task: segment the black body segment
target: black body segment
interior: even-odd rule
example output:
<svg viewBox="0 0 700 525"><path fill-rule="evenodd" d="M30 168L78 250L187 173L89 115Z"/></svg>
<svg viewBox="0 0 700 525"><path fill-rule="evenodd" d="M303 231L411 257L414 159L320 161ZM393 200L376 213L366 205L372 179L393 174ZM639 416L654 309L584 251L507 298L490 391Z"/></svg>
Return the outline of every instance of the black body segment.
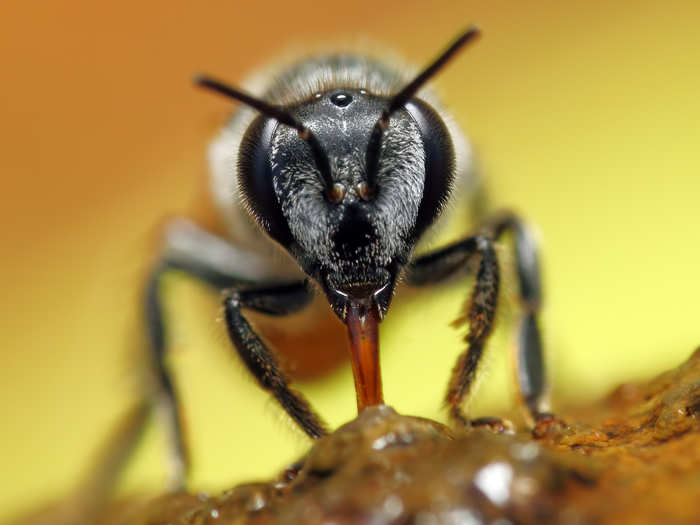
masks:
<svg viewBox="0 0 700 525"><path fill-rule="evenodd" d="M409 267L408 278L409 283L418 284L427 284L446 277L464 266L472 256L478 256L480 260L474 287L464 317L469 326L469 331L466 336L467 350L460 355L452 372L446 399L452 420L467 426L469 422L461 407L462 403L470 391L485 344L493 328L498 298L500 282L499 267L492 241L487 236L475 235L435 252L416 259Z"/></svg>
<svg viewBox="0 0 700 525"><path fill-rule="evenodd" d="M537 314L541 308L542 298L541 274L536 240L525 224L515 214L505 213L495 218L491 223L492 234L496 239L506 232L512 232L515 247L516 263L522 312L517 341L517 375L521 395L534 422L547 415L548 408L546 370L541 333Z"/></svg>
<svg viewBox="0 0 700 525"><path fill-rule="evenodd" d="M474 253L476 248L475 237L470 237L418 257L411 262L407 268L406 275L407 283L414 286L420 286L436 284L450 277L463 268Z"/></svg>
<svg viewBox="0 0 700 525"><path fill-rule="evenodd" d="M534 311L524 313L518 335L517 352L517 375L521 396L535 423L547 411L546 401L546 371L540 330L538 324L538 320Z"/></svg>
<svg viewBox="0 0 700 525"><path fill-rule="evenodd" d="M309 304L313 296L307 280L293 283L274 285L265 287L245 288L232 294L240 305L258 312L273 316L285 316L299 311Z"/></svg>
<svg viewBox="0 0 700 525"><path fill-rule="evenodd" d="M494 239L498 239L506 232L512 232L515 246L516 266L521 299L523 308L527 311L534 311L540 309L541 295L541 285L540 268L536 241L526 226L518 217L511 213L504 213L497 216L486 224L485 228Z"/></svg>
<svg viewBox="0 0 700 525"><path fill-rule="evenodd" d="M245 281L233 276L223 273L218 269L208 265L194 254L190 260L169 260L166 256L152 271L147 281L144 300L144 312L146 331L149 340L150 358L155 385L155 391L152 400L157 410L164 415L171 448L170 453L170 464L169 483L174 490L183 487L191 466L181 405L167 361L168 340L162 305L161 288L163 278L168 271L178 270L184 272L211 286L217 291L234 286L241 286Z"/></svg>
<svg viewBox="0 0 700 525"><path fill-rule="evenodd" d="M282 407L302 429L310 437L315 439L327 434L325 425L313 411L301 394L289 388L289 380L282 372L274 355L257 335L241 312L241 307L248 306L259 311L276 315L283 315L297 310L307 304L310 292L302 282L301 286L288 286L247 291L243 294L235 292L224 301L225 318L229 336L241 359L263 389L272 394Z"/></svg>
<svg viewBox="0 0 700 525"><path fill-rule="evenodd" d="M162 279L168 269L167 263L161 263L153 270L147 282L145 293L145 309L144 314L147 334L149 339L150 359L155 385L152 401L156 410L163 414L170 444L169 484L176 489L184 488L187 473L190 469L190 461L179 400L166 359L167 341L162 305L162 300L160 296Z"/></svg>

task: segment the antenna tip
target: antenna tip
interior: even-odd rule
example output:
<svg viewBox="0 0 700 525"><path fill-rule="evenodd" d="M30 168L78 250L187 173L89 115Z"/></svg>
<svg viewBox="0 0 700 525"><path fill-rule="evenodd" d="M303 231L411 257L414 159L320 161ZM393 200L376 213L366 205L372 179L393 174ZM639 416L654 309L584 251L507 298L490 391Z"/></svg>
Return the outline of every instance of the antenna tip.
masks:
<svg viewBox="0 0 700 525"><path fill-rule="evenodd" d="M192 76L192 83L197 86L201 86L207 82L208 76L202 73L197 73L193 75Z"/></svg>
<svg viewBox="0 0 700 525"><path fill-rule="evenodd" d="M472 24L467 27L467 29L463 32L463 36L466 37L470 38L477 37L481 36L482 31L480 26L477 24Z"/></svg>

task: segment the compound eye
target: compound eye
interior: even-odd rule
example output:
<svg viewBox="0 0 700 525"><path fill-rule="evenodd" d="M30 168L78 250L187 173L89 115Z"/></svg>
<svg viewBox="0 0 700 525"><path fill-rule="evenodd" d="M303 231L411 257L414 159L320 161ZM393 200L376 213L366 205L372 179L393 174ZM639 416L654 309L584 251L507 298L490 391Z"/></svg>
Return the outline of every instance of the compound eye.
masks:
<svg viewBox="0 0 700 525"><path fill-rule="evenodd" d="M273 184L272 170L270 160L272 148L272 138L279 124L275 119L260 116L253 121L243 137L239 151L238 171L241 190L249 207L260 224L270 236L284 246L290 246L293 241L292 235L287 222L282 212Z"/></svg>
<svg viewBox="0 0 700 525"><path fill-rule="evenodd" d="M453 183L455 167L455 156L453 144L449 132L443 120L430 105L418 99L413 99L405 104L406 110L419 127L425 151L425 181L422 200L419 209L414 234L417 239L433 222L439 214L447 200Z"/></svg>
<svg viewBox="0 0 700 525"><path fill-rule="evenodd" d="M338 92L331 95L330 99L333 104L341 108L346 107L354 100L351 95L347 93L343 92Z"/></svg>

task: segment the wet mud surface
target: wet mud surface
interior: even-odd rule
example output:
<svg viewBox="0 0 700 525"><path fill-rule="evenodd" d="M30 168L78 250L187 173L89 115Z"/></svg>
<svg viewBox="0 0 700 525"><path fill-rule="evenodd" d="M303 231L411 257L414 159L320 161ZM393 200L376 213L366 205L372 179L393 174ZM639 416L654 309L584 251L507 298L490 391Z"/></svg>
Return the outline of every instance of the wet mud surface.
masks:
<svg viewBox="0 0 700 525"><path fill-rule="evenodd" d="M113 505L92 522L102 525L233 524L365 523L370 524L555 524L700 524L700 349L683 365L643 384L622 385L601 402L557 414L564 421L541 425L534 433L496 434L488 430L451 430L435 422L399 415L388 407L374 407L315 444L308 454L273 480L239 486L214 497L182 493L124 501Z"/></svg>

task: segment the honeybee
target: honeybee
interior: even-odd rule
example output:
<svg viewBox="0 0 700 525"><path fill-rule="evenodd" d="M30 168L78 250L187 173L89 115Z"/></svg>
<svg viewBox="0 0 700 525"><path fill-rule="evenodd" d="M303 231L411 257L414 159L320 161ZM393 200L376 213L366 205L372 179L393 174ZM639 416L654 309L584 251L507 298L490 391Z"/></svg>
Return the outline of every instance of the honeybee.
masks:
<svg viewBox="0 0 700 525"><path fill-rule="evenodd" d="M181 484L187 475L187 454L178 399L165 359L168 344L159 291L163 276L175 268L225 292L224 317L231 343L261 387L269 392L296 423L312 439L327 434L326 426L300 393L293 389L274 352L247 319L248 310L274 317L290 315L310 306L316 292L330 307L323 314L337 317L348 331L358 411L384 403L378 355L378 327L388 311L399 280L416 287L436 283L466 268L476 268L476 279L465 315L469 328L466 351L456 361L446 398L452 420L461 425L502 425L495 419L470 420L462 408L493 325L499 294L500 272L494 243L505 232L512 232L522 309L518 341L518 372L520 391L533 422L547 418L546 388L538 314L542 298L536 243L526 226L515 214L503 213L483 221L473 235L418 257L413 252L425 232L439 221L447 204L464 187L475 187L468 145L461 131L425 84L464 47L478 37L479 29L472 26L460 35L419 74L410 76L398 65L362 54L330 53L307 57L271 74L254 95L206 75L196 76L195 84L243 104L212 143L209 154L213 200L229 231L221 237L183 218L169 225L161 255L149 278L145 295L145 316L157 386L153 402L167 413L172 432L175 479ZM296 328L314 332L315 324Z"/></svg>

